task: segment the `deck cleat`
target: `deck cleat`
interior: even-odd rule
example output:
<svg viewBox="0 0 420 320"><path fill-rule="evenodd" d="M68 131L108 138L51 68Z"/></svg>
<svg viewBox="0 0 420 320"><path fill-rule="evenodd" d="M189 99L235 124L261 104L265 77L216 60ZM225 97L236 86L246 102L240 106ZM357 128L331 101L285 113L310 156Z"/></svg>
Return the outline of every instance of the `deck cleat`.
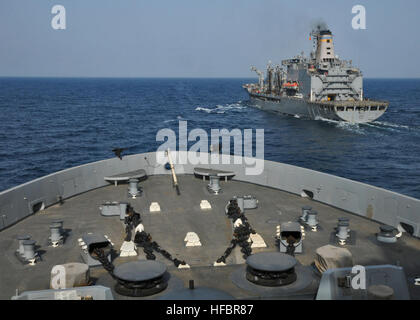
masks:
<svg viewBox="0 0 420 320"><path fill-rule="evenodd" d="M16 252L21 256L25 255L24 254L24 249L23 242L31 239L31 236L29 235L20 235L22 236L18 236L17 238L19 242L19 246Z"/></svg>
<svg viewBox="0 0 420 320"><path fill-rule="evenodd" d="M56 247L63 244L64 237L62 233L62 223L58 222L55 222L50 225L50 230L51 234L49 238L50 245L55 248Z"/></svg>
<svg viewBox="0 0 420 320"><path fill-rule="evenodd" d="M34 266L39 258L38 252L37 254L35 247L36 241L32 240L26 240L24 241L23 242L23 249L24 247L23 259L30 265Z"/></svg>
<svg viewBox="0 0 420 320"><path fill-rule="evenodd" d="M130 178L129 181L129 185L128 194L133 198L131 199L136 199L137 196L141 195L141 190L139 190L138 183L139 183L139 179L135 178Z"/></svg>
<svg viewBox="0 0 420 320"><path fill-rule="evenodd" d="M317 232L318 224L317 215L318 215L317 211L313 210L309 210L307 213L307 220L306 222L309 227L311 227L311 231L313 232Z"/></svg>
<svg viewBox="0 0 420 320"><path fill-rule="evenodd" d="M337 225L336 232L337 230L336 236L339 244L342 246L346 245L350 237L349 219L347 218L339 218L338 227Z"/></svg>
<svg viewBox="0 0 420 320"><path fill-rule="evenodd" d="M220 177L215 174L211 174L213 175L209 175L209 180L210 182L207 187L210 193L217 195L221 192L220 181Z"/></svg>

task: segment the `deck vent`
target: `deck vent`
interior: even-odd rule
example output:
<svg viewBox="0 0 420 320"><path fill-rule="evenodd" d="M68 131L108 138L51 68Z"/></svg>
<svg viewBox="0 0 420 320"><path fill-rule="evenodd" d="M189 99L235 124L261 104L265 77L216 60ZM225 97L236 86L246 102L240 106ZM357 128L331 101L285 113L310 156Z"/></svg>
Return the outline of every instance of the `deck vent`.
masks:
<svg viewBox="0 0 420 320"><path fill-rule="evenodd" d="M394 227L386 225L382 225L384 226L380 226L380 231L377 235L377 240L384 243L393 243L397 242L396 231L396 230Z"/></svg>
<svg viewBox="0 0 420 320"><path fill-rule="evenodd" d="M136 196L140 195L140 190L138 188L139 179L134 178L130 178L129 181L129 187L128 192L134 200L136 197Z"/></svg>
<svg viewBox="0 0 420 320"><path fill-rule="evenodd" d="M297 277L295 269L297 262L295 258L286 254L275 252L261 252L248 257L246 261L247 266L246 271L246 279L251 282L258 285L270 287L276 287L288 285L293 283L296 281Z"/></svg>
<svg viewBox="0 0 420 320"><path fill-rule="evenodd" d="M115 286L115 291L120 294L125 296L140 297L150 296L151 295L156 294L166 289L168 285L167 268L164 263L154 260L139 260L122 264L116 267L113 272L117 282Z"/></svg>
<svg viewBox="0 0 420 320"><path fill-rule="evenodd" d="M216 175L210 175L209 178L210 183L208 184L208 188L209 192L210 192L217 195L218 194L221 192L220 181L220 177L219 177Z"/></svg>

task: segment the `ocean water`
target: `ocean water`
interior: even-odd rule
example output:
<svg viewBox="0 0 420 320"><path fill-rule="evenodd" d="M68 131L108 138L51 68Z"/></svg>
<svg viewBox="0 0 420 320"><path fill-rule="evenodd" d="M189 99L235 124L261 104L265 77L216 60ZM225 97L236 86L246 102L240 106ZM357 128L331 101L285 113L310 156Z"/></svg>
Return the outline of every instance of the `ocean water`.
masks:
<svg viewBox="0 0 420 320"><path fill-rule="evenodd" d="M188 120L188 129L201 128L208 132L212 129L265 129L265 159L282 162L316 170L367 183L414 197L420 198L420 80L365 79L365 96L390 101L390 108L384 116L371 124L354 125L330 121L299 119L295 117L268 113L249 106L246 94L240 86L256 79L98 79L0 78L0 191L65 168L113 157L112 149L116 147L127 148L126 154L155 151L161 143L155 140L158 129L171 128L177 132L179 120Z"/></svg>

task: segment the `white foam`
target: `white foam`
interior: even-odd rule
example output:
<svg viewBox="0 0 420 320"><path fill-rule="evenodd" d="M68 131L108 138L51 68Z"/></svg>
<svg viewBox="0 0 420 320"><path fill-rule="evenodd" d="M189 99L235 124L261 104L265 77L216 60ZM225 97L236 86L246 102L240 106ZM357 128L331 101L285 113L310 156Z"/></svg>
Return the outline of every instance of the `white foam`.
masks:
<svg viewBox="0 0 420 320"><path fill-rule="evenodd" d="M212 111L212 109L202 107L198 107L194 110L197 111L203 111L209 113L213 112Z"/></svg>
<svg viewBox="0 0 420 320"><path fill-rule="evenodd" d="M355 124L348 122L342 121L338 121L324 118L320 116L316 116L315 119L317 121L321 121L329 123L334 124L336 128L337 128L353 132L359 134L364 135L367 133L361 128L360 128L359 124Z"/></svg>
<svg viewBox="0 0 420 320"><path fill-rule="evenodd" d="M181 116L177 116L176 119L173 119L165 120L164 123L169 123L181 120L187 120L185 119Z"/></svg>
<svg viewBox="0 0 420 320"><path fill-rule="evenodd" d="M201 106L195 108L195 111L202 111L208 113L224 114L225 113L231 110L242 110L247 108L247 106L241 104L242 102L243 101L239 101L239 102L231 104L221 105L216 105L216 107L214 108L201 107Z"/></svg>
<svg viewBox="0 0 420 320"><path fill-rule="evenodd" d="M376 125L378 126L387 127L401 129L410 129L410 127L406 125L392 124L394 123L385 122L375 121L370 124Z"/></svg>

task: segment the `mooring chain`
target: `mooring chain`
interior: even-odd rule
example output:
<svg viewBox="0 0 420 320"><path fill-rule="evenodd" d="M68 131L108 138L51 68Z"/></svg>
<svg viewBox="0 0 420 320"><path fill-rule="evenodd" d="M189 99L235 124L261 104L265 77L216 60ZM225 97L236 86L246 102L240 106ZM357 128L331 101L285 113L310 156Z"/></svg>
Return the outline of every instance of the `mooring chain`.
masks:
<svg viewBox="0 0 420 320"><path fill-rule="evenodd" d="M115 267L114 266L108 259L103 249L99 248L95 248L94 247L93 252L96 256L98 261L101 263L104 268L113 278L115 277L113 272Z"/></svg>
<svg viewBox="0 0 420 320"><path fill-rule="evenodd" d="M223 255L216 261L217 263L226 262L226 258L230 255L234 248L238 245L241 247L241 251L243 254L243 258L245 259L252 254L252 247L251 249L252 241L248 242L250 234L255 234L256 232L251 227L246 217L239 207L236 199L234 199L229 201L227 214L234 224L237 219L241 219L242 224L234 228L233 237L230 243L230 245L225 251Z"/></svg>
<svg viewBox="0 0 420 320"><path fill-rule="evenodd" d="M143 251L144 251L148 260L155 260L156 256L152 253L155 251L159 253L166 258L174 263L177 268L180 265L186 265L185 261L181 261L177 259L173 259L171 254L165 250L160 247L158 243L154 242L149 234L143 231L136 233L134 237L134 241L137 247L143 247ZM131 241L132 235L132 230L136 228L142 221L140 214L135 212L132 206L128 203L126 214L127 212L124 222L126 225L126 234L125 241Z"/></svg>
<svg viewBox="0 0 420 320"><path fill-rule="evenodd" d="M143 247L143 251L144 251L148 260L155 260L156 258L154 254L153 255L153 251L156 251L169 260L173 262L176 267L180 265L186 265L186 261L181 261L176 258L173 258L171 254L165 250L161 248L157 242L153 241L151 235L145 232L146 231L142 231L136 233L134 241L138 247Z"/></svg>
<svg viewBox="0 0 420 320"><path fill-rule="evenodd" d="M291 274L293 274L293 271L279 272L266 272L254 269L248 266L246 270L254 276L256 276L261 279L271 280L276 279L285 279Z"/></svg>
<svg viewBox="0 0 420 320"><path fill-rule="evenodd" d="M126 225L126 230L125 228L126 234L125 241L131 241L132 235L132 230L136 228L142 221L140 214L135 212L133 208L129 203L127 206L126 212L127 216L125 217L124 222Z"/></svg>

